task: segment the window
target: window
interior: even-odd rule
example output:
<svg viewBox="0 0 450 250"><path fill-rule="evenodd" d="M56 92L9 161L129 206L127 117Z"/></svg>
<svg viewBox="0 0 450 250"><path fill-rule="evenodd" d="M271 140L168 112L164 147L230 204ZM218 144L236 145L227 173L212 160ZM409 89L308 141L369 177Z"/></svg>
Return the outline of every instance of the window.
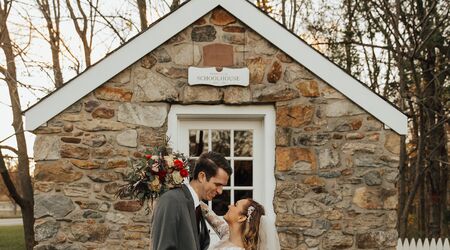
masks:
<svg viewBox="0 0 450 250"><path fill-rule="evenodd" d="M263 196L263 182L261 182L262 172L261 166L262 152L261 148L262 130L262 120L257 120L241 119L237 120L231 119L211 119L207 120L191 119L182 119L180 122L179 150L188 155L194 162L202 152L213 151L222 153L229 162L233 170L233 174L230 177L228 185L224 189L223 193L212 201L209 204L216 214L223 216L228 209L228 205L244 198L252 198L260 201Z"/></svg>

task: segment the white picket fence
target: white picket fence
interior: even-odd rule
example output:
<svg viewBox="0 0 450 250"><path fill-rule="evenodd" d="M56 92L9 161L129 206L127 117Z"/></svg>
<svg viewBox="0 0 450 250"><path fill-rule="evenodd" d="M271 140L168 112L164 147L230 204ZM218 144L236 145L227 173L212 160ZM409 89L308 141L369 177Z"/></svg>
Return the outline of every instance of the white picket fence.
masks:
<svg viewBox="0 0 450 250"><path fill-rule="evenodd" d="M397 248L395 249L400 250L407 250L405 249L412 250L450 250L449 238L444 240L439 239L437 241L433 238L430 242L427 238L422 243L422 239L417 240L417 242L413 239L409 242L407 238L403 243L400 239L398 239Z"/></svg>

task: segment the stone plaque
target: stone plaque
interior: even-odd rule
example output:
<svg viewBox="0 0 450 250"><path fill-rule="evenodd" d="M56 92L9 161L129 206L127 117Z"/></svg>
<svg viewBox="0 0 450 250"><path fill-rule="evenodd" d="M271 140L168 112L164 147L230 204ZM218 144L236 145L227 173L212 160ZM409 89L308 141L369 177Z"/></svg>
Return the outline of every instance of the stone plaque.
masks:
<svg viewBox="0 0 450 250"><path fill-rule="evenodd" d="M188 72L188 81L189 85L201 85L224 86L236 85L241 86L249 86L249 72L248 68L221 68L211 67L205 68L189 67Z"/></svg>

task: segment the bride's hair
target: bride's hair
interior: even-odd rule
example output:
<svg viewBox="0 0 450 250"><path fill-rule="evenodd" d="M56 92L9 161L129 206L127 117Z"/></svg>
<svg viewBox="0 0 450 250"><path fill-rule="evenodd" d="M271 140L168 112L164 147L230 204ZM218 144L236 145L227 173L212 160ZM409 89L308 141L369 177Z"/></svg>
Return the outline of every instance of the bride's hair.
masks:
<svg viewBox="0 0 450 250"><path fill-rule="evenodd" d="M260 204L253 200L249 198L247 203L242 212L247 218L246 222L243 223L242 230L242 238L244 245L245 250L257 250L258 238L259 228L261 217L265 214L264 207Z"/></svg>

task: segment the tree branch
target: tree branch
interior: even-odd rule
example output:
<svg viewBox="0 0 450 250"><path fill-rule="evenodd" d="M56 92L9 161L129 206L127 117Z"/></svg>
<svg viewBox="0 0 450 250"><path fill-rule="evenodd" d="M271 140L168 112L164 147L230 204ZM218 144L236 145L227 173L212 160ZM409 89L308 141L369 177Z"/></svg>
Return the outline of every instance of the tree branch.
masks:
<svg viewBox="0 0 450 250"><path fill-rule="evenodd" d="M0 150L0 175L1 175L6 186L11 196L18 205L19 205L22 209L24 205L24 201L22 197L18 194L17 190L14 185L14 184L11 179L5 163L3 155L1 149Z"/></svg>
<svg viewBox="0 0 450 250"><path fill-rule="evenodd" d="M93 5L91 1L89 1L90 6L99 14L101 18L103 18L107 24L111 29L119 38L121 40L121 44L125 43L125 39L122 37L118 31L110 21L99 11L97 7Z"/></svg>
<svg viewBox="0 0 450 250"><path fill-rule="evenodd" d="M4 145L0 145L0 150L3 149L5 149L11 151L17 155L19 154L18 150L15 148L10 146Z"/></svg>

